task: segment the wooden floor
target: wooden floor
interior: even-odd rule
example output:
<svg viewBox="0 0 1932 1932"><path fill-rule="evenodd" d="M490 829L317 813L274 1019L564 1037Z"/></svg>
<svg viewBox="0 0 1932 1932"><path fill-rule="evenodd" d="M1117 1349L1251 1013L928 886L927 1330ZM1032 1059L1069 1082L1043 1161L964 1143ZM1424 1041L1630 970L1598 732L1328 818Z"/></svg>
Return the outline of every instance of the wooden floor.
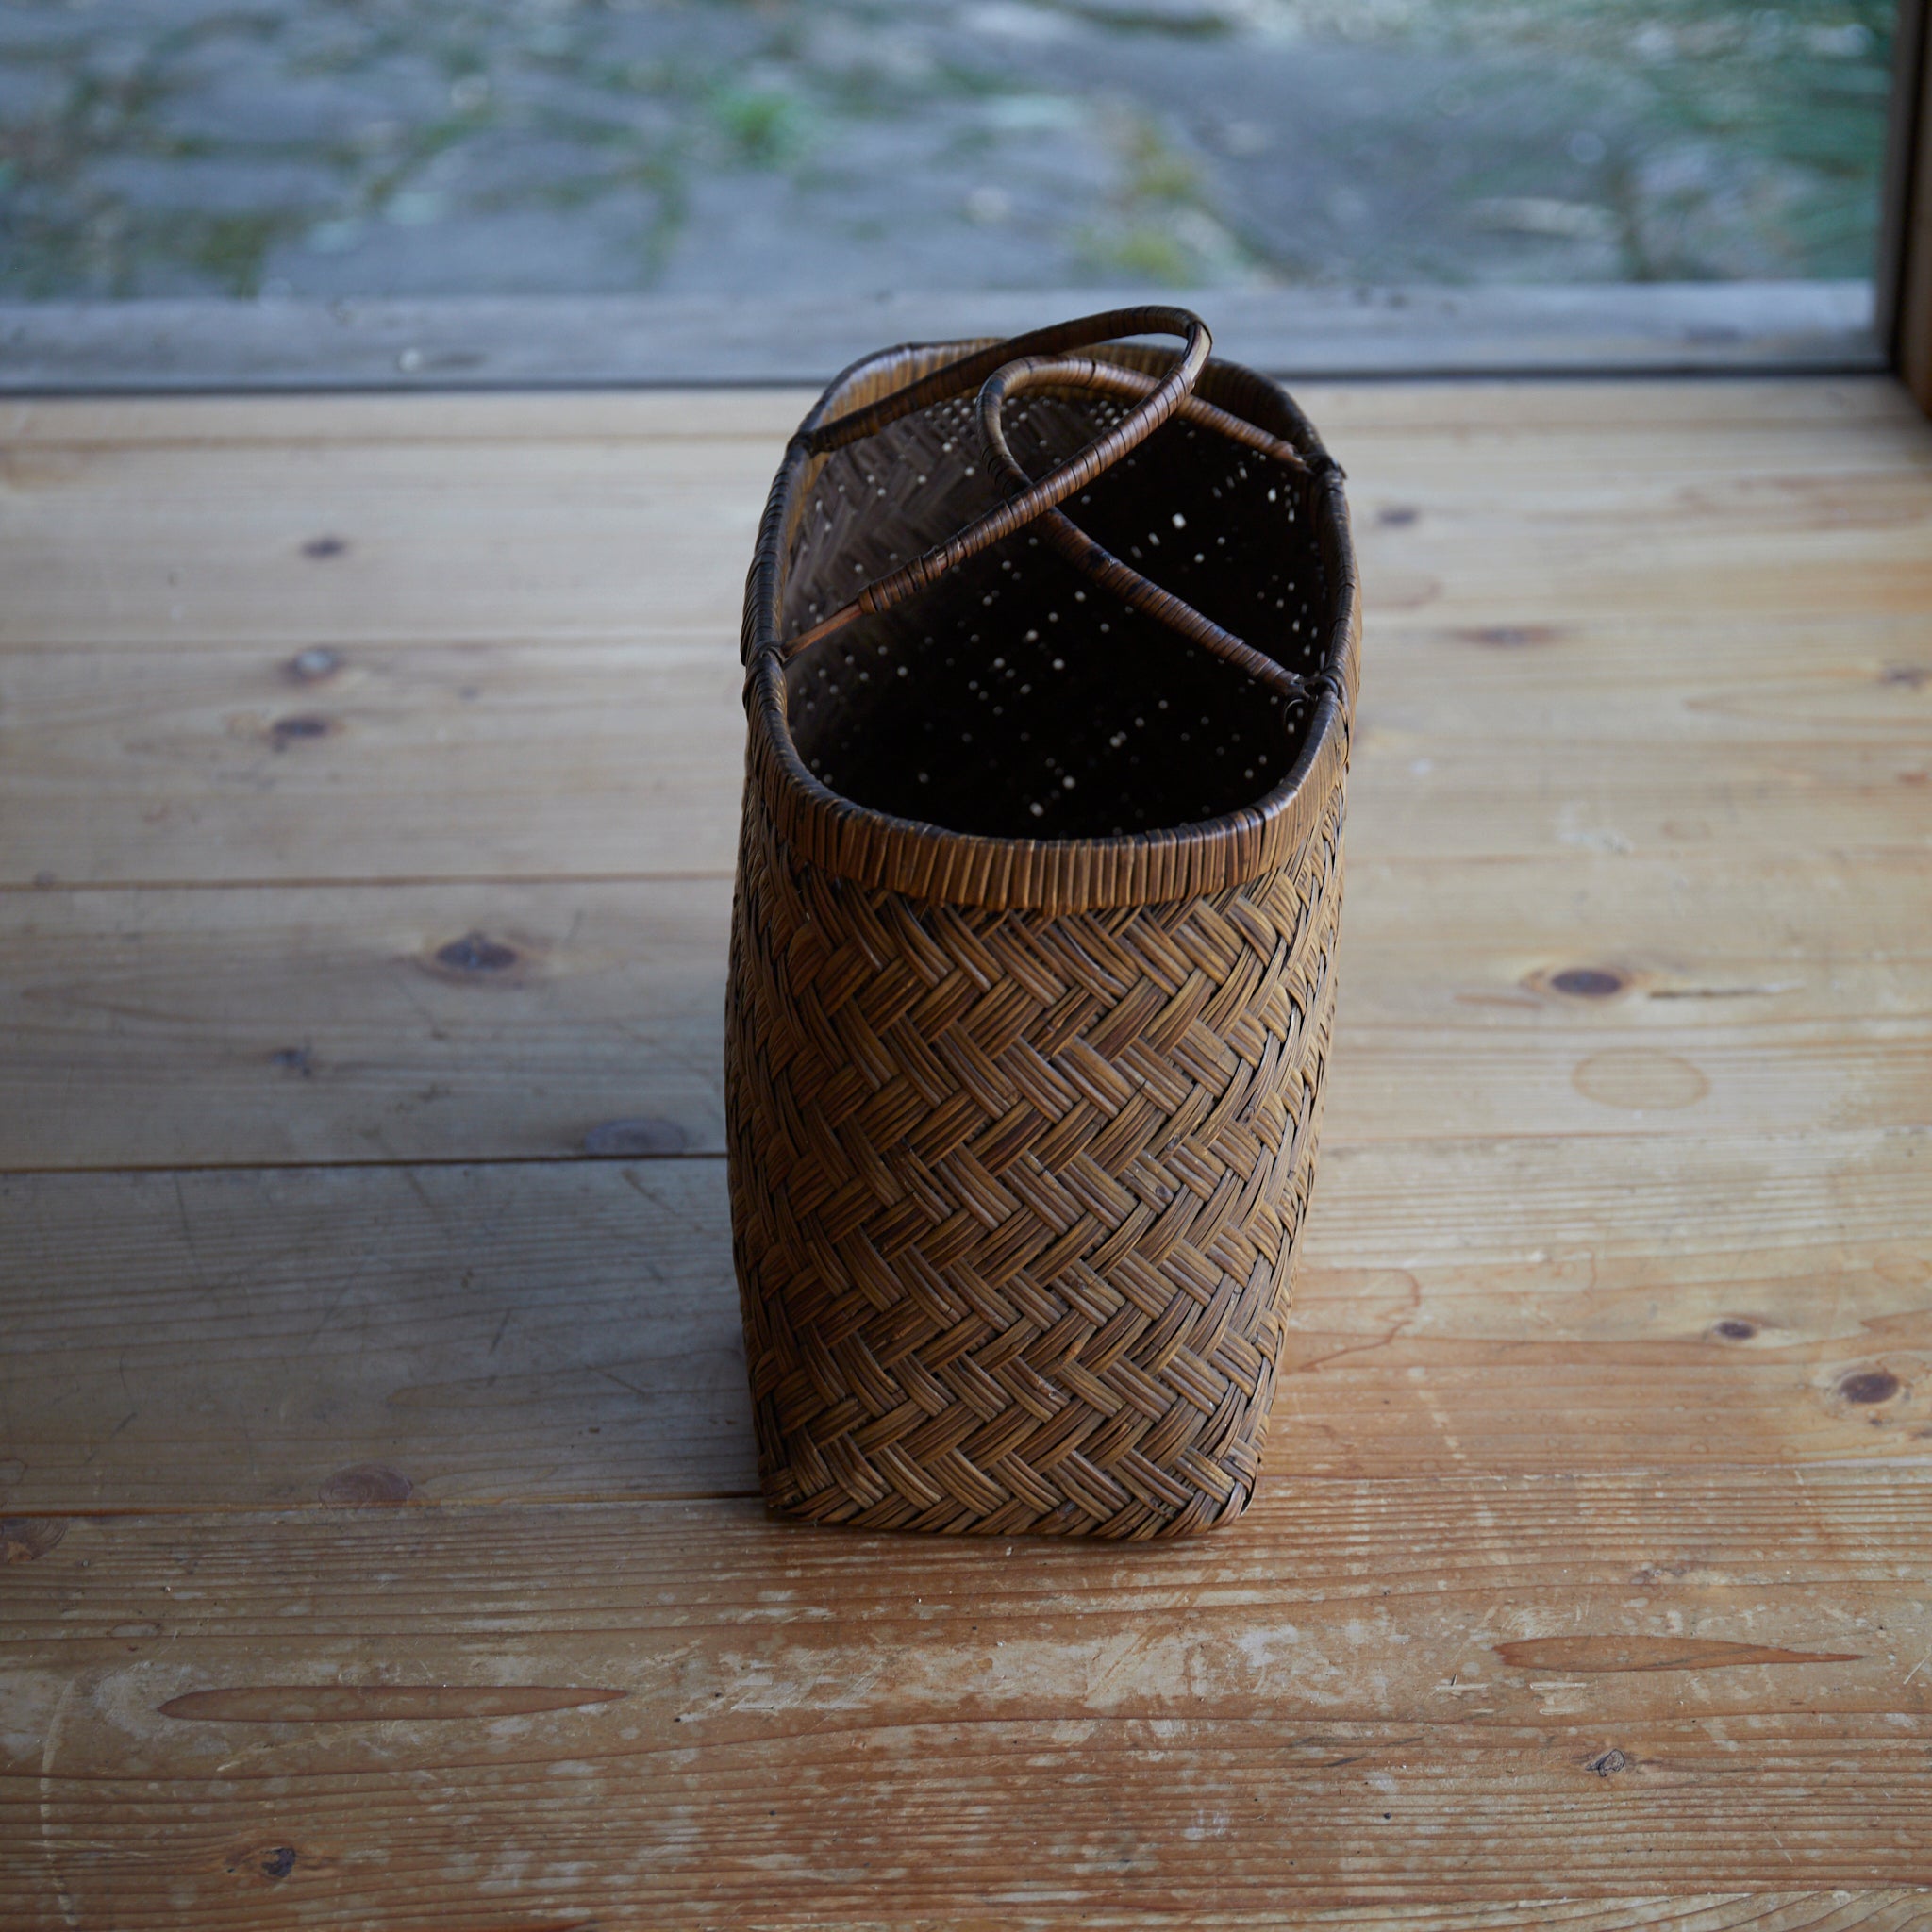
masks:
<svg viewBox="0 0 1932 1932"><path fill-rule="evenodd" d="M1932 429L1878 380L1325 388L1305 397L1352 474L1369 611L1329 1124L1263 1493L1238 1528L1166 1548L877 1539L771 1524L758 1507L719 1159L722 978L740 764L737 607L762 491L804 399L789 392L0 405L0 1917L8 1932L262 1932L281 1926L536 1932L667 1926L1387 1926L1417 1931L1932 1927Z"/></svg>

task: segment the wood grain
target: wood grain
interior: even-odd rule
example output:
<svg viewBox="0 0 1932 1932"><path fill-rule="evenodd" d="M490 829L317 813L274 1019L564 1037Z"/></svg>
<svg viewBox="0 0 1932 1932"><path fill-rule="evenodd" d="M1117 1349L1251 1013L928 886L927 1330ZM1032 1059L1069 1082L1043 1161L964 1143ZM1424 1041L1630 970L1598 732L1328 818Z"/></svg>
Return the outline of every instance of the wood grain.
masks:
<svg viewBox="0 0 1932 1932"><path fill-rule="evenodd" d="M148 652L101 646L0 653L0 885L729 873L744 735L735 649L723 624L708 633L661 631L638 643L278 644L272 648ZM1932 731L1932 647L1922 626L1897 619L1721 630L1688 662L1674 629L1519 623L1435 627L1380 638L1362 705L1351 829L1379 857L1472 858L1590 852L1763 857L1808 847L1925 849L1924 787Z"/></svg>
<svg viewBox="0 0 1932 1932"><path fill-rule="evenodd" d="M1463 625L1431 624L1424 616L1385 620L1367 701L1381 728L1475 736L1508 746L1557 739L1587 748L1654 741L1876 744L1887 740L1923 742L1932 706L1932 642L1923 618L1912 613L1840 619L1796 616L1741 624L1716 614L1698 621L1694 651L1669 626L1632 621L1595 621L1578 608L1559 622Z"/></svg>
<svg viewBox="0 0 1932 1932"><path fill-rule="evenodd" d="M1924 897L1932 741L1932 432L1888 382L1329 386L1306 398L1352 474L1371 613L1328 1124L1262 1492L1239 1530L1159 1550L941 1545L779 1529L757 1508L719 1147L717 1027L741 731L732 637L757 504L801 399L786 393L219 399L0 405L0 1841L8 1932L267 1932L291 1925L558 1932L649 1925L1399 1927L1414 1932L1901 1932L1932 1925L1932 945Z"/></svg>
<svg viewBox="0 0 1932 1932"><path fill-rule="evenodd" d="M1932 1737L1932 1685L1907 1674L1932 1645L1932 1614L1895 1567L1922 1544L1925 1475L1838 1468L1819 1473L1278 1485L1252 1527L1125 1560L1089 1544L963 1545L794 1531L742 1503L236 1519L92 1519L8 1580L19 1712L47 1714L8 1755L9 1811L81 1906L127 1882L120 1843L158 1789L190 1800L167 1843L146 1851L163 1886L217 1928L261 1910L372 1913L400 1882L426 1923L514 1880L525 1924L690 1909L775 1924L1003 1912L1059 1924L1085 1909L1182 1914L1203 1894L1222 1908L1602 1890L1641 1860L1662 1890L1736 1886L1785 1857L1809 1885L1924 1884L1932 1875L1920 1768ZM234 1847L288 1844L296 1854L286 1894L229 1889ZM625 1691L622 1700L540 1711L558 1683ZM545 1674L511 1718L491 1709L541 1656ZM1679 1668L1592 1670L1646 1643ZM1557 1663L1512 1650L1565 1632ZM1024 1874L1003 1849L1018 1836L1040 1849Z"/></svg>
<svg viewBox="0 0 1932 1932"><path fill-rule="evenodd" d="M1718 1669L1863 1661L1860 1653L1839 1651L1802 1651L1724 1639L1641 1635L1594 1635L1515 1640L1495 1646L1498 1657L1511 1669L1591 1674Z"/></svg>
<svg viewBox="0 0 1932 1932"><path fill-rule="evenodd" d="M722 1149L722 1017L729 879L625 881L622 883L0 894L0 1167L27 1168L577 1156L590 1146L633 1153Z"/></svg>
<svg viewBox="0 0 1932 1932"><path fill-rule="evenodd" d="M19 445L184 445L621 441L642 437L717 440L786 438L817 394L815 388L780 386L393 394L8 397L0 401L0 438ZM1784 446L1793 435L1862 427L1873 437L1862 455L1919 447L1915 407L1900 385L1881 378L1774 378L1691 382L1671 378L1597 383L1506 378L1391 383L1315 382L1295 385L1296 395L1351 438L1371 433L1416 445L1446 436L1454 445L1500 434L1533 444L1574 433L1652 442L1677 462L1698 456L1707 430L1754 434Z"/></svg>
<svg viewBox="0 0 1932 1932"><path fill-rule="evenodd" d="M621 1699L628 1692L605 1687L528 1685L325 1684L322 1685L261 1685L188 1691L157 1707L158 1716L200 1724L250 1724L417 1723L502 1719L592 1707ZM1755 1660L1780 1660L1775 1656Z"/></svg>
<svg viewBox="0 0 1932 1932"><path fill-rule="evenodd" d="M0 874L8 883L81 884L730 872L743 748L741 676L727 625L704 635L660 636L648 644L364 646L312 641L254 651L74 649L0 655Z"/></svg>
<svg viewBox="0 0 1932 1932"><path fill-rule="evenodd" d="M0 532L10 593L0 645L263 645L633 636L664 625L735 634L738 579L775 451L796 418L796 396L742 399L712 435L701 402L688 397L200 402L29 404L8 413L7 516ZM1371 614L1381 622L1427 607L1436 622L1482 626L1638 616L1679 629L1696 617L1899 614L1923 606L1927 476L1922 434L1890 383L1831 384L1622 385L1591 393L1558 385L1415 385L1380 391L1314 387L1305 396L1356 477Z"/></svg>
<svg viewBox="0 0 1932 1932"><path fill-rule="evenodd" d="M0 1282L58 1281L58 1298L9 1294L0 1335L0 1510L17 1514L745 1493L756 1491L721 1162L691 1161L17 1177L0 1184ZM1899 1461L1932 1441L1932 1274L1922 1238L1932 1218L1932 1165L1924 1132L1740 1140L1521 1140L1326 1150L1263 1482L1277 1478Z"/></svg>
<svg viewBox="0 0 1932 1932"><path fill-rule="evenodd" d="M585 1152L720 1152L722 1021L730 882L723 877L228 890L0 893L0 1169L566 1157ZM1869 853L1852 874L1831 857L1641 859L1599 854L1450 868L1365 858L1352 865L1342 947L1341 1048L1330 1085L1328 1145L1474 1135L1685 1133L1910 1125L1923 1121L1932 1049L1932 929L1924 918L1918 857Z"/></svg>
<svg viewBox="0 0 1932 1932"><path fill-rule="evenodd" d="M635 635L641 620L735 635L741 575L783 431L772 439L581 437L451 445L437 438L356 443L35 445L9 452L5 558L11 589L0 643L42 646L111 642L166 651L199 641L300 647L310 642Z"/></svg>
<svg viewBox="0 0 1932 1932"><path fill-rule="evenodd" d="M475 1764L451 1763L362 1740L309 1772L270 1770L283 1755L224 1733L225 1757L196 1774L63 1775L59 1762L15 1784L23 1801L1 1822L16 1869L32 1873L31 1926L109 1923L129 1932L375 1924L524 1931L688 1923L771 1927L881 1923L999 1927L1196 1923L1192 1900L1252 1923L1307 1906L1507 1899L1507 1888L1557 1899L1625 1889L1639 1870L1659 1892L1746 1890L1774 1865L1808 1888L1922 1887L1926 1876L1915 1792L1924 1731L1845 1715L1733 1721L1751 1740L1713 1740L1698 1722L1620 1725L1636 1774L1598 1774L1602 1724L1322 1723L1293 1709L1265 1717L867 1723L862 1716L791 1734L759 1724L707 1750L672 1723L625 1724L629 1700L604 1725L545 1718ZM1040 1863L1023 1874L991 1847L1011 1834ZM153 1832L158 1792L181 1822Z"/></svg>
<svg viewBox="0 0 1932 1932"><path fill-rule="evenodd" d="M245 1508L338 1503L756 1491L748 1404L719 1162L592 1163L524 1168L365 1168L31 1179L2 1184L0 1280L59 1279L58 1303L8 1299L0 1363L7 1425L0 1506L10 1512L143 1507Z"/></svg>

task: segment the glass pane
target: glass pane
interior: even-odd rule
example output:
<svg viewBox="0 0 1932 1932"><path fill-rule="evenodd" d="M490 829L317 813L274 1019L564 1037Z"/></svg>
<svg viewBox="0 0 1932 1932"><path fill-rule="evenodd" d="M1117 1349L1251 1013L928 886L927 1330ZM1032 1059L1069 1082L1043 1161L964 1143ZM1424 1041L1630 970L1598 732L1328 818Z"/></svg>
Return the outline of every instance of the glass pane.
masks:
<svg viewBox="0 0 1932 1932"><path fill-rule="evenodd" d="M789 296L919 290L1860 277L1871 272L1886 127L1891 0L1796 0L1774 9L1686 0L822 0L807 5L547 0L470 5L387 0L9 0L0 13L0 298L702 291Z"/></svg>

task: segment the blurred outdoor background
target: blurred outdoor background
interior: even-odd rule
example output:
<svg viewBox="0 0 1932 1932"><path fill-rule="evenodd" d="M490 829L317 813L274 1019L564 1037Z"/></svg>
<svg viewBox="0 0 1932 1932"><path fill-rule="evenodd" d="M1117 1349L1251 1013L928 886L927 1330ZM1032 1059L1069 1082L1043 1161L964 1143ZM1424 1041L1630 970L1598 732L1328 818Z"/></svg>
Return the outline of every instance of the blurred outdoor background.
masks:
<svg viewBox="0 0 1932 1932"><path fill-rule="evenodd" d="M1196 289L1307 284L1855 278L1872 272L1887 110L1892 0L1795 0L1775 9L1688 0L7 0L0 4L0 299L669 292L746 295L1170 284Z"/></svg>

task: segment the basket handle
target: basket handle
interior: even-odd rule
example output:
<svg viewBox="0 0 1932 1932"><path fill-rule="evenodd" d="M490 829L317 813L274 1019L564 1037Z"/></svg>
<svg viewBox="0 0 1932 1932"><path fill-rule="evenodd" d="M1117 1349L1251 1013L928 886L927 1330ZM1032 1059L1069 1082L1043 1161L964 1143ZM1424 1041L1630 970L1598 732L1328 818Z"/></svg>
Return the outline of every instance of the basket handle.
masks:
<svg viewBox="0 0 1932 1932"><path fill-rule="evenodd" d="M1128 604L1292 699L1307 695L1307 682L1138 573L1080 530L1057 506L1092 481L1176 414L1306 475L1311 467L1293 445L1193 395L1193 385L1212 345L1206 324L1191 311L1151 304L1083 317L978 350L872 404L800 434L796 441L808 455L824 455L878 431L894 421L980 384L977 406L986 462L1009 500L945 541L867 586L856 598L780 647L784 663L863 616L881 612L927 588L957 566L1037 519L1063 558ZM1097 391L1136 404L1115 428L1036 482L1012 456L1000 417L1007 397L1026 390ZM1163 377L1068 352L1124 336L1164 332L1183 339L1184 349Z"/></svg>
<svg viewBox="0 0 1932 1932"><path fill-rule="evenodd" d="M1306 697L1309 682L1131 568L1081 529L1058 507L1043 511L1041 531L1065 560L1129 605L1289 698ZM1082 390L1122 397L1146 397L1157 384L1150 375L1087 357L1031 357L1009 361L988 377L977 397L979 421L989 468L1009 497L1027 489L1032 481L1013 455L1004 431L1001 409L1009 396L1028 391ZM1311 466L1291 443L1191 395L1183 402L1179 414L1247 448L1307 475Z"/></svg>
<svg viewBox="0 0 1932 1932"><path fill-rule="evenodd" d="M1022 492L901 567L867 585L858 597L780 647L785 662L865 615L878 614L927 588L951 570L1007 537L1079 491L1162 425L1188 398L1211 349L1211 336L1201 318L1184 309L1158 305L1107 311L1011 339L960 358L906 388L812 431L802 431L797 441L811 455L824 454L869 435L908 414L974 388L1009 361L1097 344L1119 337L1158 333L1181 337L1185 346L1170 369L1112 430Z"/></svg>

